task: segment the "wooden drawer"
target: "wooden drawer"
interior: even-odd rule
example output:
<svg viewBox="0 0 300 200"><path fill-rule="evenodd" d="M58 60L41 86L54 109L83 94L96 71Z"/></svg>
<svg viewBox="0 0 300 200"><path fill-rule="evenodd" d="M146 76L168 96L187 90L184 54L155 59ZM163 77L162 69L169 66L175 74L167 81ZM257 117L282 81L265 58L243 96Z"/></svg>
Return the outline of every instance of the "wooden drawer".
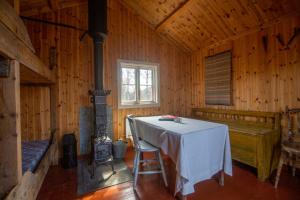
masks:
<svg viewBox="0 0 300 200"><path fill-rule="evenodd" d="M230 131L230 138L232 157L233 159L249 165L255 167L257 166L257 153L256 149L257 143L257 139L255 135L246 134L237 132Z"/></svg>

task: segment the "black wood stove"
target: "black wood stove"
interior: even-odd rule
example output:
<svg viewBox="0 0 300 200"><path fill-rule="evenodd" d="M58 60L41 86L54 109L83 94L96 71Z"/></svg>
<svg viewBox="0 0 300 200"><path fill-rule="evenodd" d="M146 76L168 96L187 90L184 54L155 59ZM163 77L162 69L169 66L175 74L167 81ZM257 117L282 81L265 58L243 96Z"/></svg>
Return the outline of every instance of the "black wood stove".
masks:
<svg viewBox="0 0 300 200"><path fill-rule="evenodd" d="M89 35L93 38L94 46L94 67L95 91L89 91L93 105L94 115L94 133L92 137L91 144L92 148L91 155L92 172L91 175L93 178L97 166L105 164L110 164L114 173L113 159L112 152L112 140L107 135L107 127L106 96L110 94L110 90L105 90L103 86L103 45L105 38L107 34L107 0L89 0L88 3L89 31Z"/></svg>

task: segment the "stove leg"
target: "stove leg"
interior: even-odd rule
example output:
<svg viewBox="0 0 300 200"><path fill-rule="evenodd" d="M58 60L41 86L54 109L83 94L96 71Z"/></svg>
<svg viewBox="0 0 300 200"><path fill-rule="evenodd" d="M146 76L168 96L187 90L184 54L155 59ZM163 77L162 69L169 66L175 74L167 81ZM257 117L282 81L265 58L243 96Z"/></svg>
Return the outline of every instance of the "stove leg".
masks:
<svg viewBox="0 0 300 200"><path fill-rule="evenodd" d="M117 173L116 172L114 169L114 165L112 160L111 162L111 166L113 174Z"/></svg>
<svg viewBox="0 0 300 200"><path fill-rule="evenodd" d="M94 161L93 160L92 165L91 178L93 179L95 174L95 170L96 166Z"/></svg>

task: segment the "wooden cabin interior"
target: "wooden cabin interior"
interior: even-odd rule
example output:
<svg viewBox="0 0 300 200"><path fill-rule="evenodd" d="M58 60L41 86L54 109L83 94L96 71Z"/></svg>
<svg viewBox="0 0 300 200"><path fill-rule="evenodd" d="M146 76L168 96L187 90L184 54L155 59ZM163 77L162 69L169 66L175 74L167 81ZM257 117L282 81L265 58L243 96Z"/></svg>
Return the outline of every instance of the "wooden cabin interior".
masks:
<svg viewBox="0 0 300 200"><path fill-rule="evenodd" d="M0 199L12 200L55 199L162 199L236 199L251 200L256 199L293 200L300 199L300 0L100 0L0 0Z"/></svg>

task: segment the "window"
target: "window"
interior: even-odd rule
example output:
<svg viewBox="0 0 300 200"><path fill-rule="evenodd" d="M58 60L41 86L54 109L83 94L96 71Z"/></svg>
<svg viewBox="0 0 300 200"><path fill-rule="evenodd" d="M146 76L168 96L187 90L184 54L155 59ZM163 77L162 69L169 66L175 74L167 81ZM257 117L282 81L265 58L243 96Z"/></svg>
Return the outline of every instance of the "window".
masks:
<svg viewBox="0 0 300 200"><path fill-rule="evenodd" d="M205 101L207 105L232 105L232 77L231 54L231 50L226 52L221 53L211 56L205 58Z"/></svg>
<svg viewBox="0 0 300 200"><path fill-rule="evenodd" d="M118 97L119 103L119 107L122 108L148 107L159 106L159 78L158 69L159 65L154 63L147 63L134 61L118 60L119 93Z"/></svg>

